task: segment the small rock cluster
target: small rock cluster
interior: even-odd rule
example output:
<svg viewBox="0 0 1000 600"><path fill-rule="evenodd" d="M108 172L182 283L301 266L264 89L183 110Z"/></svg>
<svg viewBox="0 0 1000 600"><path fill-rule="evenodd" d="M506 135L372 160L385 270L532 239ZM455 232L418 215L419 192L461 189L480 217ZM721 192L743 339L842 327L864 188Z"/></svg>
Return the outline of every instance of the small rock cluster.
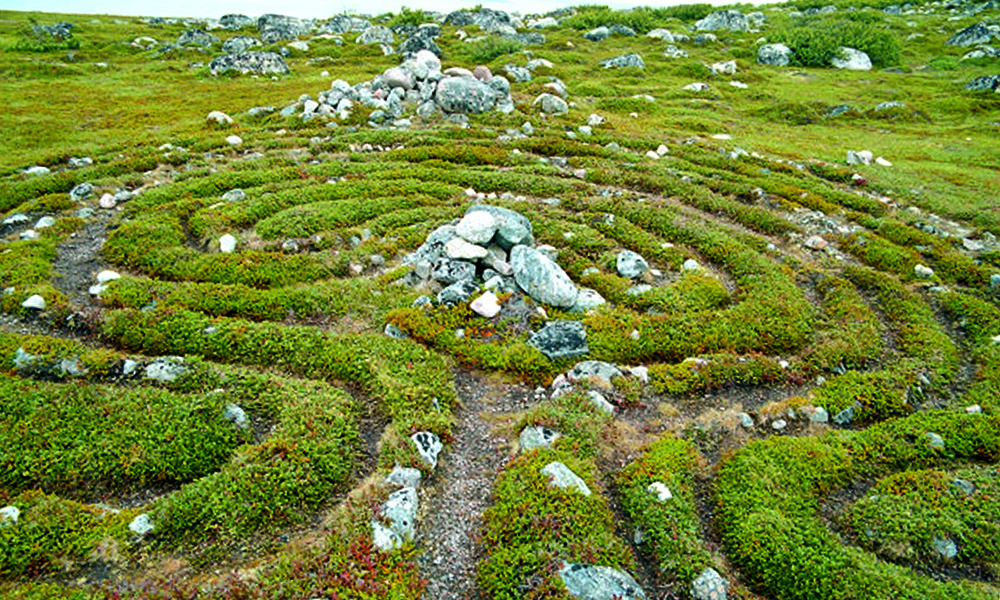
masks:
<svg viewBox="0 0 1000 600"><path fill-rule="evenodd" d="M300 115L304 120L320 118L345 120L350 117L358 105L372 109L368 119L371 126L388 125L405 126L409 121L402 118L409 109L425 120L439 112L449 115L479 114L492 110L508 113L514 110L509 81L501 76L495 76L485 67L477 67L475 71L454 67L442 71L441 60L430 50L421 50L400 65L389 69L369 82L363 82L353 86L342 80L334 80L330 90L319 93L315 101L307 95L281 112L286 116Z"/></svg>
<svg viewBox="0 0 1000 600"><path fill-rule="evenodd" d="M397 466L386 478L386 484L399 486L380 507L371 523L373 535L373 543L379 550L388 552L398 548L404 543L414 538L419 501L417 490L421 477L421 470L414 468ZM426 431L421 431L411 436L411 440L424 463L432 470L436 468L438 456L444 447L437 435Z"/></svg>

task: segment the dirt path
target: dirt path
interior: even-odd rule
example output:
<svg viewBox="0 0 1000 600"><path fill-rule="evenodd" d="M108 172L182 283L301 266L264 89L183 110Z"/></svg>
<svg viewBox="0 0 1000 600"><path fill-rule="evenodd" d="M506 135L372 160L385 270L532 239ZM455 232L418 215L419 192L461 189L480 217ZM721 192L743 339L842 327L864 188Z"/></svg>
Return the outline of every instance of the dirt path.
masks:
<svg viewBox="0 0 1000 600"><path fill-rule="evenodd" d="M465 371L457 371L455 381L462 405L456 412L457 418L453 443L444 454L433 483L422 495L422 515L418 525L417 542L423 551L419 559L421 573L429 580L423 598L427 600L470 600L480 597L475 579L479 550L477 542L484 512L489 505L493 482L509 456L509 440L493 431L500 414L523 410L531 401L532 389L522 385L499 383Z"/></svg>
<svg viewBox="0 0 1000 600"><path fill-rule="evenodd" d="M108 221L112 215L107 211L101 210L81 229L59 246L57 256L52 265L56 275L53 279L53 285L67 296L74 307L83 307L90 304L89 287L96 284L96 274L108 265L99 253L106 239Z"/></svg>

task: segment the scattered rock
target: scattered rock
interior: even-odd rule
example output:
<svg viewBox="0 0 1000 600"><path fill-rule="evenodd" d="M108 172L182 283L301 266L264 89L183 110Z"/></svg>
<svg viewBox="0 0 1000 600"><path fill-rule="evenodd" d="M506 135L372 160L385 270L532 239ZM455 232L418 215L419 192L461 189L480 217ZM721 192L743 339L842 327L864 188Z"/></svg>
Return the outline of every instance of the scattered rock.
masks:
<svg viewBox="0 0 1000 600"><path fill-rule="evenodd" d="M71 199L77 202L84 200L92 195L94 191L94 186L90 183L85 182L77 185L69 192Z"/></svg>
<svg viewBox="0 0 1000 600"><path fill-rule="evenodd" d="M437 458L443 447L441 442L437 435L431 432L421 431L412 435L411 439L414 443L419 454L426 464L428 464L432 469L436 468L437 462Z"/></svg>
<svg viewBox="0 0 1000 600"><path fill-rule="evenodd" d="M831 65L838 69L867 71L871 70L872 66L871 60L867 54L856 49L846 47L842 47L838 56L831 59Z"/></svg>
<svg viewBox="0 0 1000 600"><path fill-rule="evenodd" d="M667 486L663 483L658 481L650 484L647 488L647 492L657 497L657 501L662 503L673 498L673 495Z"/></svg>
<svg viewBox="0 0 1000 600"><path fill-rule="evenodd" d="M188 369L184 363L184 359L180 357L167 356L157 358L145 368L145 375L148 379L152 379L161 383L172 383L179 377L186 373Z"/></svg>
<svg viewBox="0 0 1000 600"><path fill-rule="evenodd" d="M646 595L637 582L628 573L606 566L593 566L578 564L565 563L559 573L562 581L571 595L582 600L636 600L645 599Z"/></svg>
<svg viewBox="0 0 1000 600"><path fill-rule="evenodd" d="M180 35L177 41L177 46L184 46L195 45L205 47L210 47L221 42L218 38L202 30L187 30Z"/></svg>
<svg viewBox="0 0 1000 600"><path fill-rule="evenodd" d="M981 22L972 25L961 30L952 36L946 43L947 45L964 47L974 45L989 43L994 33L985 22Z"/></svg>
<svg viewBox="0 0 1000 600"><path fill-rule="evenodd" d="M284 59L278 54L271 52L239 52L241 53L223 55L212 60L209 67L212 74L217 75L230 71L237 71L243 74L253 73L258 74L275 74L284 75L290 72Z"/></svg>
<svg viewBox="0 0 1000 600"><path fill-rule="evenodd" d="M422 475L419 469L408 467L401 467L397 464L393 470L386 478L387 483L395 484L401 487L406 487L415 489L418 488Z"/></svg>
<svg viewBox="0 0 1000 600"><path fill-rule="evenodd" d="M616 259L616 267L619 274L626 279L634 279L649 271L649 266L646 260L640 255L634 252L627 250L623 250L618 255Z"/></svg>
<svg viewBox="0 0 1000 600"><path fill-rule="evenodd" d="M737 10L726 10L724 11L714 12L695 23L694 28L697 31L716 31L720 30L739 31L749 31L750 27L747 17Z"/></svg>
<svg viewBox="0 0 1000 600"><path fill-rule="evenodd" d="M859 152L849 151L847 153L847 165L855 165L859 164L864 165L869 165L872 163L874 156L872 152L867 150L857 151Z"/></svg>
<svg viewBox="0 0 1000 600"><path fill-rule="evenodd" d="M916 277L923 279L930 279L934 277L934 270L921 264L919 264L914 267L914 273Z"/></svg>
<svg viewBox="0 0 1000 600"><path fill-rule="evenodd" d="M569 111L568 104L561 97L547 93L543 93L536 98L531 106L539 106L541 110L544 114L551 115L563 114Z"/></svg>
<svg viewBox="0 0 1000 600"><path fill-rule="evenodd" d="M964 87L966 90L975 91L981 91L996 90L1000 89L1000 74L996 75L989 75L977 77Z"/></svg>
<svg viewBox="0 0 1000 600"><path fill-rule="evenodd" d="M958 550L956 543L948 537L943 537L937 536L932 541L932 548L939 557L946 559L952 559L957 556Z"/></svg>
<svg viewBox="0 0 1000 600"><path fill-rule="evenodd" d="M611 33L609 28L601 26L583 34L583 37L588 40L594 42L601 42L607 39Z"/></svg>
<svg viewBox="0 0 1000 600"><path fill-rule="evenodd" d="M519 446L522 451L528 451L544 447L550 447L555 441L561 437L561 434L553 430L540 426L528 426L523 429L519 437Z"/></svg>
<svg viewBox="0 0 1000 600"><path fill-rule="evenodd" d="M541 252L528 246L520 245L512 247L510 262L514 277L519 286L534 300L560 308L570 308L574 306L579 293L577 286L571 281L562 268Z"/></svg>
<svg viewBox="0 0 1000 600"><path fill-rule="evenodd" d="M707 567L692 583L690 592L693 600L726 600L729 583L716 571L712 567Z"/></svg>
<svg viewBox="0 0 1000 600"><path fill-rule="evenodd" d="M589 350L586 341L586 331L582 322L576 321L556 321L548 324L529 338L528 343L538 349L550 360L556 360L564 358L571 358L587 354Z"/></svg>
<svg viewBox="0 0 1000 600"><path fill-rule="evenodd" d="M373 532L373 544L381 551L387 552L398 548L405 542L413 539L415 531L416 518L418 509L418 496L414 487L403 487L390 495L378 512L378 518L371 521ZM384 525L383 521L388 521L388 525Z"/></svg>
<svg viewBox="0 0 1000 600"><path fill-rule="evenodd" d="M206 117L206 121L208 124L221 125L221 126L230 125L234 123L233 119L226 113L219 111L211 111Z"/></svg>
<svg viewBox="0 0 1000 600"><path fill-rule="evenodd" d="M604 68L622 68L633 67L641 69L646 68L643 59L638 54L632 53L628 54L624 55L602 61L601 63Z"/></svg>
<svg viewBox="0 0 1000 600"><path fill-rule="evenodd" d="M552 462L543 467L540 472L548 477L550 485L560 488L574 490L585 496L591 496L591 491L584 481L563 463L558 462Z"/></svg>
<svg viewBox="0 0 1000 600"><path fill-rule="evenodd" d="M787 66L790 62L793 54L792 50L783 44L768 44L761 46L758 50L757 59L759 64L775 66Z"/></svg>
<svg viewBox="0 0 1000 600"><path fill-rule="evenodd" d="M41 311L46 309L46 300L40 295L36 294L31 296L22 302L22 307Z"/></svg>
<svg viewBox="0 0 1000 600"><path fill-rule="evenodd" d="M11 504L0 509L0 527L9 526L16 523L19 519L20 514L20 510Z"/></svg>
<svg viewBox="0 0 1000 600"><path fill-rule="evenodd" d="M236 238L230 234L226 234L220 237L219 244L219 249L221 253L232 253L235 249L237 242Z"/></svg>
<svg viewBox="0 0 1000 600"><path fill-rule="evenodd" d="M566 373L566 378L572 382L587 382L596 383L606 389L612 389L612 382L614 378L623 376L622 371L615 365L603 361L587 360L576 364L571 370Z"/></svg>
<svg viewBox="0 0 1000 600"><path fill-rule="evenodd" d="M944 439L938 434L931 432L927 432L925 436L928 441L929 445L933 448L938 449L944 449L945 445Z"/></svg>
<svg viewBox="0 0 1000 600"><path fill-rule="evenodd" d="M497 297L492 291L488 291L474 301L470 305L470 309L481 316L487 318L492 318L499 314L501 307Z"/></svg>
<svg viewBox="0 0 1000 600"><path fill-rule="evenodd" d="M128 525L128 529L137 535L141 537L155 530L155 528L151 518L148 514L142 513L134 518Z"/></svg>
<svg viewBox="0 0 1000 600"><path fill-rule="evenodd" d="M735 60L731 60L729 61L714 63L708 67L714 75L734 75L737 71L737 64Z"/></svg>

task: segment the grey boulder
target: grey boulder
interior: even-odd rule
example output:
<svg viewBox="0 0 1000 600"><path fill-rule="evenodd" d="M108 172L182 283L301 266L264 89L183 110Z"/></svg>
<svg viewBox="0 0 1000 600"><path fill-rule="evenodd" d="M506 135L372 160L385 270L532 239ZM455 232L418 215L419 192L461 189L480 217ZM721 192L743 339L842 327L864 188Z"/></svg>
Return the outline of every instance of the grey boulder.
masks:
<svg viewBox="0 0 1000 600"><path fill-rule="evenodd" d="M618 254L616 261L616 267L619 274L628 279L633 279L638 277L649 271L649 266L646 260L640 255L634 252L628 250L624 250Z"/></svg>
<svg viewBox="0 0 1000 600"><path fill-rule="evenodd" d="M549 478L549 485L557 488L573 490L585 496L591 496L591 491L584 481L563 463L556 461L548 464L539 471Z"/></svg>
<svg viewBox="0 0 1000 600"><path fill-rule="evenodd" d="M552 361L564 358L572 358L587 354L589 350L586 340L586 330L582 322L576 321L556 321L548 324L529 338L528 344L536 348Z"/></svg>
<svg viewBox="0 0 1000 600"><path fill-rule="evenodd" d="M257 74L289 74L289 68L281 56L272 52L244 52L236 54L231 54L218 57L211 61L210 68L212 74L216 75L230 71L237 71L242 74L252 73Z"/></svg>
<svg viewBox="0 0 1000 600"><path fill-rule="evenodd" d="M712 13L695 23L694 28L698 31L715 31L719 30L740 31L749 31L749 22L746 16L737 10L726 10Z"/></svg>
<svg viewBox="0 0 1000 600"><path fill-rule="evenodd" d="M582 600L634 600L645 599L646 595L634 578L622 571L606 566L564 563L563 567L559 572L561 579L571 595Z"/></svg>
<svg viewBox="0 0 1000 600"><path fill-rule="evenodd" d="M435 95L436 104L446 113L479 114L491 110L497 103L498 95L492 86L473 78L459 77L449 77L439 81Z"/></svg>
<svg viewBox="0 0 1000 600"><path fill-rule="evenodd" d="M511 251L510 263L515 280L521 288L533 299L539 302L562 308L570 308L574 306L579 292L577 287L559 265L538 250L524 245L517 245Z"/></svg>
<svg viewBox="0 0 1000 600"><path fill-rule="evenodd" d="M509 250L516 245L529 245L534 243L533 229L529 220L519 213L505 208L482 204L484 205L471 205L466 212L466 217L477 212L488 212L498 224L496 231L496 242L505 250Z"/></svg>
<svg viewBox="0 0 1000 600"><path fill-rule="evenodd" d="M601 63L604 68L622 68L633 67L641 69L646 68L643 59L638 54L632 53L605 60Z"/></svg>
<svg viewBox="0 0 1000 600"><path fill-rule="evenodd" d="M775 66L786 66L790 63L792 56L792 50L783 44L768 44L761 46L758 50L757 59L759 64Z"/></svg>

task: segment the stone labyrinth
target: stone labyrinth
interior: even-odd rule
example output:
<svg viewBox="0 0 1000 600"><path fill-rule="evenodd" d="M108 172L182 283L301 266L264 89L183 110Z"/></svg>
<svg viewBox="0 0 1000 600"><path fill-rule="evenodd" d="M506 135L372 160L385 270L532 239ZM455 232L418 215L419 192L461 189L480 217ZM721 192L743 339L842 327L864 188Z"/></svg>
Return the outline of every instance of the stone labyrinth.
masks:
<svg viewBox="0 0 1000 600"><path fill-rule="evenodd" d="M1000 568L1000 322L998 245L991 233L917 209L844 165L746 152L709 136L644 137L621 133L598 113L570 130L534 111L515 127L455 119L419 127L294 128L320 108L314 101L255 120L261 132L252 148L215 141L228 125L211 125L212 142L102 154L75 166L2 179L3 328L0 332L0 575L9 598L720 598L997 599ZM509 86L464 86L436 107L487 100L485 110L513 108ZM435 79L435 67L414 78L412 65L384 75L416 90ZM351 106L350 85L324 106L330 119ZM391 101L373 124L392 121ZM454 537L454 554L438 547Z"/></svg>

